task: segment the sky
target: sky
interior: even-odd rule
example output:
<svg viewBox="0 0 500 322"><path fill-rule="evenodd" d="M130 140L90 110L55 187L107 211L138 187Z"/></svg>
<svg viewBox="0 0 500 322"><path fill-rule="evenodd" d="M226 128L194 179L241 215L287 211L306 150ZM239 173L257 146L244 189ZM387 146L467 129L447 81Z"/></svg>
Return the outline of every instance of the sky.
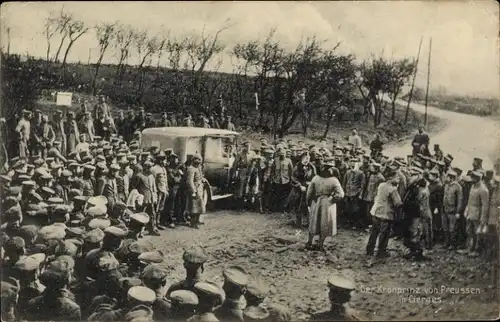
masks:
<svg viewBox="0 0 500 322"><path fill-rule="evenodd" d="M2 3L0 10L2 27L1 32L1 46L6 47L6 28L10 27L10 51L44 58L47 46L43 31L44 22L51 12L56 12L63 8L91 26L101 22L119 22L140 29L147 29L151 36L169 30L171 35L178 37L200 34L205 26L206 32L213 32L229 22L232 26L221 34L220 39L229 49L236 44L265 38L271 28L277 28L275 39L291 50L304 37L315 35L320 39L326 40L324 47L331 47L340 41L339 52L355 54L359 61L382 55L389 59L416 57L421 36L423 40L416 86L425 87L427 75L427 64L430 38L432 38L431 89L444 89L453 93L482 96L500 96L499 60L499 6L495 0L459 1L352 1L254 2L250 1L232 2L227 1L183 2L22 2ZM98 52L97 41L94 32L89 32L77 41L69 55L69 61L87 62L90 48L91 61L95 61ZM221 71L230 72L233 68L228 54L223 54ZM109 50L103 61L109 63L116 62L115 50ZM59 40L55 37L51 47L57 47ZM129 64L136 64L136 57L130 57Z"/></svg>

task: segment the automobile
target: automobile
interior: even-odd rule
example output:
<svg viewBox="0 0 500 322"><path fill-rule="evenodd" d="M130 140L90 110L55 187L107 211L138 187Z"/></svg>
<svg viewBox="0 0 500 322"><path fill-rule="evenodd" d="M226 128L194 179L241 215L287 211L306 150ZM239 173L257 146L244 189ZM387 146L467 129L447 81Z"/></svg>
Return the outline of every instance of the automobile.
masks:
<svg viewBox="0 0 500 322"><path fill-rule="evenodd" d="M231 170L234 160L233 152L236 148L240 134L237 132L221 129L204 128L196 127L159 127L157 128L147 128L142 131L141 146L143 148L149 149L154 147L162 150L171 149L178 156L181 163L188 161L194 154L199 153L203 159L202 167L204 176L206 180L203 198L205 206L209 203L221 199L232 197L231 180Z"/></svg>

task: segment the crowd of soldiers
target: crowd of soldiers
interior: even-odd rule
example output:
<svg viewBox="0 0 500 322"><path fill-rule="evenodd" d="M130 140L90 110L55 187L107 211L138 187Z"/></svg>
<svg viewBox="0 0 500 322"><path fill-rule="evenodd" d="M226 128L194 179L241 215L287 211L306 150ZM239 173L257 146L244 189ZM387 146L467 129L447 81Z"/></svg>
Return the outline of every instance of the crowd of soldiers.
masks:
<svg viewBox="0 0 500 322"><path fill-rule="evenodd" d="M146 234L159 235L159 230L185 223L195 229L201 225L200 216L205 210L200 200L199 188L204 182L201 155L195 154L183 165L172 149L141 149L141 129L150 126L173 126L166 115L163 124L148 123L148 115L142 110L125 118L113 118L102 98L91 113L84 107L79 115L68 112L65 119L57 111L52 122L38 110L32 119L30 111L25 111L13 130L18 137L8 149L11 156L0 178L3 216L1 232L2 260L2 320L33 320L158 321L172 319L196 321L291 320L289 310L277 304L263 304L270 290L259 277L251 276L243 267L231 266L223 272L223 286L205 280L202 275L208 256L201 247L188 248L183 255L186 279L168 286L168 273L162 264L164 257L160 250L148 250L140 241ZM371 229L366 254L373 257L378 240L377 258L388 257L387 246L389 238L402 238L410 259L419 260L438 243L451 250L466 251L472 256L482 253L489 258L495 255L498 235L499 178L490 171L482 169L481 159L475 157L471 171L464 172L453 165L453 156L443 153L437 144L430 154L428 137L421 131L412 143L415 152L409 158L384 156L382 141L377 136L366 150L357 132L353 131L346 145L322 140L315 146L283 139L270 143L264 137L256 149L248 142L243 143L241 151L235 151L231 174L234 179L235 208L257 207L261 211L294 213L298 228L308 227L310 237L305 248L323 250L325 239L332 234L332 206L336 205L339 224L350 229ZM360 318L348 305L354 282L336 275L329 280L331 309L312 318L323 320ZM211 126L202 120L197 126ZM319 244L312 243L319 234Z"/></svg>

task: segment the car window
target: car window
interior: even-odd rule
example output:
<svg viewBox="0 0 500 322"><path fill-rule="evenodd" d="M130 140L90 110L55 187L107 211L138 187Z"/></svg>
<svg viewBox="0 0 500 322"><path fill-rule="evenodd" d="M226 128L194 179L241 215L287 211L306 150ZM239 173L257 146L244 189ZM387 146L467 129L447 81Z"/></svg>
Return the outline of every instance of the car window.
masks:
<svg viewBox="0 0 500 322"><path fill-rule="evenodd" d="M221 138L216 138L208 137L206 138L205 153L205 159L208 161L213 161L220 160L226 158L228 158L224 156L224 146Z"/></svg>

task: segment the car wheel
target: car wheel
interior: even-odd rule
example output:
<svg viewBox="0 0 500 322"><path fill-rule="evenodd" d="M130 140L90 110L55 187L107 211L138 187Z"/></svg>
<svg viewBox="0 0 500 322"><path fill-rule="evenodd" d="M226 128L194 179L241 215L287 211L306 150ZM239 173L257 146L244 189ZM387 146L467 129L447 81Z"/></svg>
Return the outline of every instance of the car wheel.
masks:
<svg viewBox="0 0 500 322"><path fill-rule="evenodd" d="M207 206L209 202L208 201L209 193L207 189L207 187L205 187L203 191L202 201L204 209L207 210Z"/></svg>

